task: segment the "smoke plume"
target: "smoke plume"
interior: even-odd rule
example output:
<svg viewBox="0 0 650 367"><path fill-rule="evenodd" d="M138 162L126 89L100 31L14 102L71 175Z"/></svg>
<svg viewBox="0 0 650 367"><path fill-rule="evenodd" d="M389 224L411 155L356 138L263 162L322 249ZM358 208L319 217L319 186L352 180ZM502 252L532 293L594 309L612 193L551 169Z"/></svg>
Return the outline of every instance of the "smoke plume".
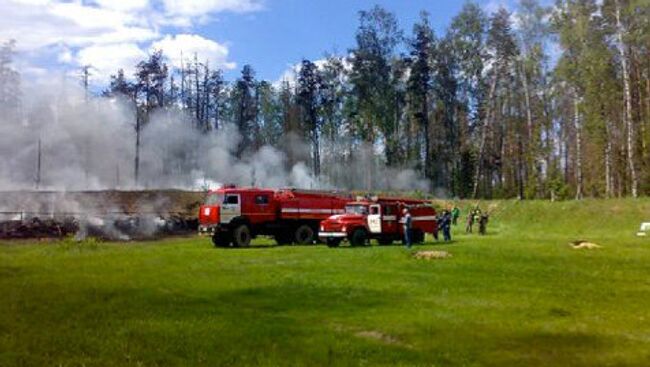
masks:
<svg viewBox="0 0 650 367"><path fill-rule="evenodd" d="M237 157L236 151L241 138L233 124L224 123L218 131L203 133L193 127L192 117L174 107L153 112L141 131L139 180L135 180L135 160L136 150L135 113L132 101L115 98L88 97L81 87L58 80L47 84L29 85L24 89L24 101L18 116L0 111L0 190L58 190L63 191L119 189L156 189L171 188L199 190L223 183L251 186L388 190L427 190L428 182L420 179L414 170L387 168L377 157L372 147L355 148L356 155L348 154L344 162L328 158L328 154L345 148L345 144L323 141L323 174L317 178L312 175L308 155L294 153L311 151L306 141L287 138L282 150L267 145L243 157Z"/></svg>

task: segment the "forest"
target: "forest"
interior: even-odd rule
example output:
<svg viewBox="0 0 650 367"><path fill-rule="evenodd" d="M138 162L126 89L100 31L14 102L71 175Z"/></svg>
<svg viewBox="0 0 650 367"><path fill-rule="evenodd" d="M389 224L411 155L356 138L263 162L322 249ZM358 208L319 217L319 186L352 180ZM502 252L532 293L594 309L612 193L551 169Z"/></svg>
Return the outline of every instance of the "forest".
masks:
<svg viewBox="0 0 650 367"><path fill-rule="evenodd" d="M327 52L322 59L298 61L291 76L277 82L257 79L254 65L244 65L237 80L226 81L222 72L194 55L183 55L181 67L170 67L164 50L158 50L137 64L134 76L117 69L99 93L89 86L92 64L82 67L80 81L88 100L118 99L131 106L134 153L132 172L136 184L139 177L141 133L159 121L150 117L163 110L183 114L185 127L204 135L216 134L231 125L240 135L232 154L242 160L269 146L282 153L288 168L302 162L317 181L323 176L336 187L344 167L352 167L356 189L375 189L377 181L394 179L375 167L413 170L426 183L422 190L439 196L465 198L574 199L589 197L640 197L650 193L650 0L559 0L552 6L542 6L538 0L520 0L512 11L501 8L489 14L477 3L467 2L442 34L436 34L425 10L418 21L406 30L390 10L377 6L360 12L353 47L339 54ZM15 41L7 41L0 52L0 109L20 115L26 94L20 91L21 74L11 66L15 53Z"/></svg>

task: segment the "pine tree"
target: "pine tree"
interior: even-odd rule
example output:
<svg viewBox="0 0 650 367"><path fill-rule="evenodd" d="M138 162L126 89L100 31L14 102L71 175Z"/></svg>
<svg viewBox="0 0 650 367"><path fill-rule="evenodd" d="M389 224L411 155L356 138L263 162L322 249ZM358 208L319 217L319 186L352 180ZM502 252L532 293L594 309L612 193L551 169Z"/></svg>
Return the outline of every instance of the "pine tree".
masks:
<svg viewBox="0 0 650 367"><path fill-rule="evenodd" d="M236 151L236 156L240 159L245 152L250 152L254 151L259 147L254 145L257 143L258 138L257 113L258 115L257 94L257 82L255 78L255 70L249 65L245 65L241 72L241 76L235 83L231 96L234 115L233 113L234 122L240 135L240 142Z"/></svg>
<svg viewBox="0 0 650 367"><path fill-rule="evenodd" d="M298 74L297 85L297 103L301 110L302 118L308 133L308 137L312 148L312 169L315 177L320 176L320 132L322 125L322 120L318 112L321 107L322 80L317 67L314 63L308 60L303 60Z"/></svg>
<svg viewBox="0 0 650 367"><path fill-rule="evenodd" d="M435 45L434 33L429 23L429 15L423 11L420 15L420 21L414 25L413 38L410 43L410 72L407 91L410 115L417 128L415 136L424 139L421 143L422 152L415 152L422 161L424 176L430 179L434 178L434 172L437 179L436 185L440 184L440 177L442 173L440 169L433 170L432 153L432 139L430 115L430 106L433 102L433 76L432 63L434 59ZM436 163L440 163L441 157L436 155ZM406 152L410 156L412 152Z"/></svg>

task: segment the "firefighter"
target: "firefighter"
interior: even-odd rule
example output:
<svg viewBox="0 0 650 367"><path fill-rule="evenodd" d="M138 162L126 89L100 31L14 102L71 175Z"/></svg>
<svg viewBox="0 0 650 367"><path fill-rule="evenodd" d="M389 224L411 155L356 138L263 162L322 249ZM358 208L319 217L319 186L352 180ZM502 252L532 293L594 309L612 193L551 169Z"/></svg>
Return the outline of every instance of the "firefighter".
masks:
<svg viewBox="0 0 650 367"><path fill-rule="evenodd" d="M412 218L410 212L408 208L404 208L403 211L403 221L404 239L404 243L407 249L411 249L411 240Z"/></svg>
<svg viewBox="0 0 650 367"><path fill-rule="evenodd" d="M474 225L474 211L472 210L470 210L467 217L466 232L467 233L472 233L473 223Z"/></svg>
<svg viewBox="0 0 650 367"><path fill-rule="evenodd" d="M441 220L442 226L443 238L445 242L447 242L451 241L451 233L452 215L450 211L446 210L443 213L442 218L442 222Z"/></svg>
<svg viewBox="0 0 650 367"><path fill-rule="evenodd" d="M452 215L452 221L454 226L458 225L457 224L458 219L460 216L460 210L455 204L454 206L451 213Z"/></svg>
<svg viewBox="0 0 650 367"><path fill-rule="evenodd" d="M479 234L482 235L486 235L486 229L489 218L489 215L486 213L480 215L479 224Z"/></svg>

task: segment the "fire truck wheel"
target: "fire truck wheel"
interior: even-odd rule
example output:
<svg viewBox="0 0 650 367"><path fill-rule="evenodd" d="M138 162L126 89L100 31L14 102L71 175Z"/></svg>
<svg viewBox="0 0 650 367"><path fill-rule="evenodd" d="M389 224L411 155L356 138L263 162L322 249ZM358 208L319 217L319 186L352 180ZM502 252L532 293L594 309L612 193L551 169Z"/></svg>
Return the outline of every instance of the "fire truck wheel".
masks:
<svg viewBox="0 0 650 367"><path fill-rule="evenodd" d="M338 238L328 238L326 241L327 246L331 248L339 247L342 240Z"/></svg>
<svg viewBox="0 0 650 367"><path fill-rule="evenodd" d="M236 247L249 247L251 240L251 233L249 228L246 224L242 224L237 226L233 232L233 242Z"/></svg>
<svg viewBox="0 0 650 367"><path fill-rule="evenodd" d="M351 245L354 246L364 246L366 243L367 235L365 230L361 228L359 228L354 230L350 236L349 240Z"/></svg>
<svg viewBox="0 0 650 367"><path fill-rule="evenodd" d="M294 239L297 244L304 245L309 245L313 244L315 233L313 229L308 225L301 225L296 229Z"/></svg>
<svg viewBox="0 0 650 367"><path fill-rule="evenodd" d="M215 247L228 247L230 243L230 239L224 234L218 235L216 234L212 236L212 241Z"/></svg>

